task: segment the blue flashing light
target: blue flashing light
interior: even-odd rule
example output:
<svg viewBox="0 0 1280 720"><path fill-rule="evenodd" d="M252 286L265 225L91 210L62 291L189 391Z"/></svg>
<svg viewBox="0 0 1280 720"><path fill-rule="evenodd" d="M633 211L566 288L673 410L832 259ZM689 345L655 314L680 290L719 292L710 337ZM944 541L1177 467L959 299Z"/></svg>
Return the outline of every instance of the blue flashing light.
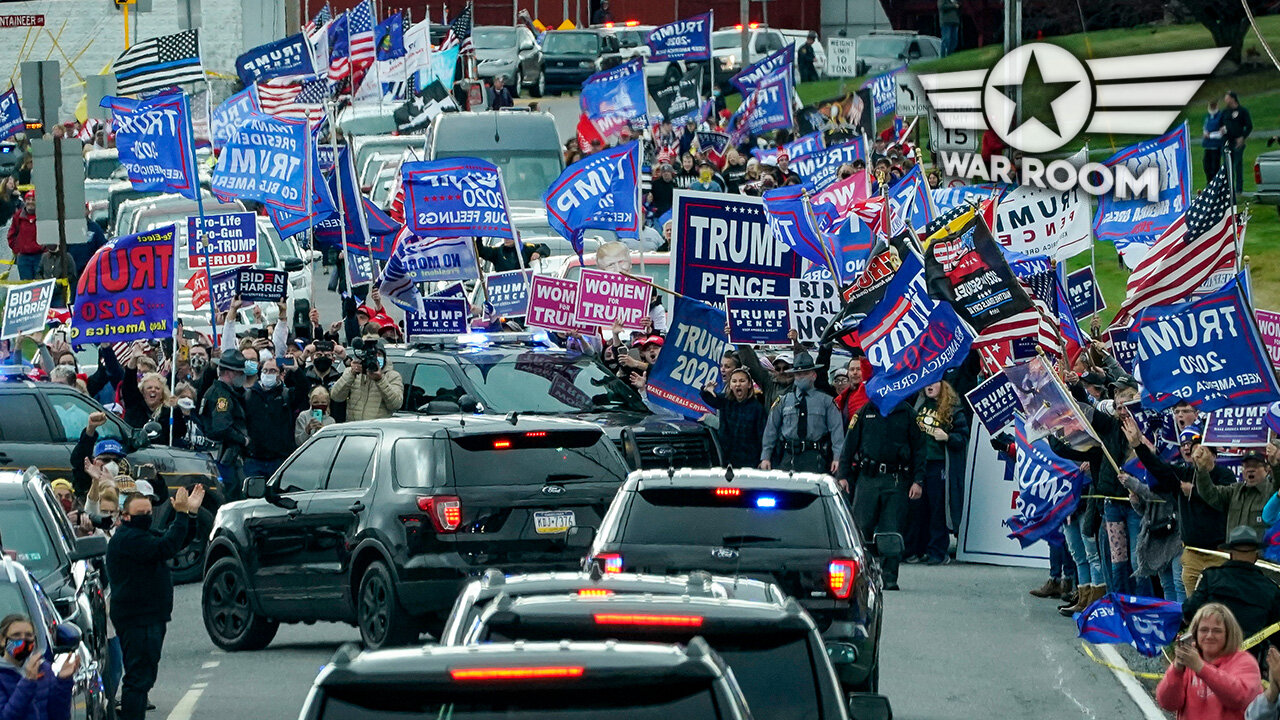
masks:
<svg viewBox="0 0 1280 720"><path fill-rule="evenodd" d="M756 496L755 503L757 508L776 508L777 504L777 497L765 495Z"/></svg>
<svg viewBox="0 0 1280 720"><path fill-rule="evenodd" d="M472 332L459 335L457 339L459 344L478 345L488 344L489 340L484 332Z"/></svg>

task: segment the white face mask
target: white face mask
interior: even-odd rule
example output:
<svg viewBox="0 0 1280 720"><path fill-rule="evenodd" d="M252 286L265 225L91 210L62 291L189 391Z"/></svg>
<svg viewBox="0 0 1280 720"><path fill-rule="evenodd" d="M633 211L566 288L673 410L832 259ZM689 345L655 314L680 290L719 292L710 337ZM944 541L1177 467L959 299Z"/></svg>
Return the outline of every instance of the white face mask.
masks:
<svg viewBox="0 0 1280 720"><path fill-rule="evenodd" d="M1111 399L1106 399L1098 402L1096 406L1098 410L1108 415L1116 415L1115 405L1115 401Z"/></svg>
<svg viewBox="0 0 1280 720"><path fill-rule="evenodd" d="M103 469L112 477L117 477L119 473L119 465L116 461L111 461L103 464Z"/></svg>
<svg viewBox="0 0 1280 720"><path fill-rule="evenodd" d="M279 380L279 373L262 373L259 378L259 382L263 388L270 389L276 386Z"/></svg>

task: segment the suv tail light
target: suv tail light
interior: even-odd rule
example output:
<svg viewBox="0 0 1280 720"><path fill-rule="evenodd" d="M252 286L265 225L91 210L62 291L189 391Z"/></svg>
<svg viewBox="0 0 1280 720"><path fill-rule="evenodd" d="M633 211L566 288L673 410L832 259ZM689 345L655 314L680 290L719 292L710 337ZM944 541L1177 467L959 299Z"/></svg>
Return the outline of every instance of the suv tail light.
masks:
<svg viewBox="0 0 1280 720"><path fill-rule="evenodd" d="M1254 168L1254 175L1255 185L1262 185L1262 180L1260 164L1261 163L1255 162Z"/></svg>
<svg viewBox="0 0 1280 720"><path fill-rule="evenodd" d="M621 573L623 569L623 559L621 555L617 553L599 553L594 559L604 573L609 574Z"/></svg>
<svg viewBox="0 0 1280 720"><path fill-rule="evenodd" d="M460 499L455 496L426 496L418 498L417 503L419 509L428 515L437 533L455 533L461 525L462 513Z"/></svg>
<svg viewBox="0 0 1280 720"><path fill-rule="evenodd" d="M836 598L845 599L850 597L855 584L859 568L858 561L849 559L832 559L828 567L828 583L830 591Z"/></svg>
<svg viewBox="0 0 1280 720"><path fill-rule="evenodd" d="M596 624L601 625L665 626L670 627L700 627L705 619L701 616L689 615L624 614L608 613L595 613L594 618Z"/></svg>
<svg viewBox="0 0 1280 720"><path fill-rule="evenodd" d="M452 679L456 681L519 680L558 679L582 677L585 668L574 666L529 666L524 667L453 668L449 671Z"/></svg>

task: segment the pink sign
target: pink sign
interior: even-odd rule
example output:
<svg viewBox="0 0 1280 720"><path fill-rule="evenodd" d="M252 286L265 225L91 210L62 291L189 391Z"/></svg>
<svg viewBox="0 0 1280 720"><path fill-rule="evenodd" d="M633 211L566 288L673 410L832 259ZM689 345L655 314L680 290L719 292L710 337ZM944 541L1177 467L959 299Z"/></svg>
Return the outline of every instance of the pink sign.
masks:
<svg viewBox="0 0 1280 720"><path fill-rule="evenodd" d="M651 291L650 285L638 279L613 272L583 268L578 286L578 301L575 320L580 323L609 328L618 320L624 329L643 330L643 320L648 316Z"/></svg>
<svg viewBox="0 0 1280 720"><path fill-rule="evenodd" d="M1272 311L1260 310L1255 310L1255 315L1257 319L1263 342L1274 367L1280 370L1280 313Z"/></svg>
<svg viewBox="0 0 1280 720"><path fill-rule="evenodd" d="M593 327L575 323L575 308L578 304L578 282L541 275L534 275L531 282L530 297L527 312L527 325L559 332L593 332Z"/></svg>

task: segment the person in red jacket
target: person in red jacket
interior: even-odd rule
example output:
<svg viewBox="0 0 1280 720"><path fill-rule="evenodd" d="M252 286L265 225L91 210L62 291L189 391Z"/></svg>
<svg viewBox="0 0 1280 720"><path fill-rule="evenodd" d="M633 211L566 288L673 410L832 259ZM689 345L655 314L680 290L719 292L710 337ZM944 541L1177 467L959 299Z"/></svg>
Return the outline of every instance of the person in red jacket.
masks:
<svg viewBox="0 0 1280 720"><path fill-rule="evenodd" d="M8 233L8 242L21 280L33 280L39 278L41 258L44 250L37 240L34 191L29 191L24 197L23 205L12 217Z"/></svg>
<svg viewBox="0 0 1280 720"><path fill-rule="evenodd" d="M1175 712L1177 720L1243 720L1245 710L1256 696L1262 693L1259 665L1252 655L1241 649L1243 632L1230 610L1225 605L1210 602L1199 609L1191 621L1188 640L1177 644L1174 661L1157 687L1156 698L1161 708Z"/></svg>
<svg viewBox="0 0 1280 720"><path fill-rule="evenodd" d="M848 363L848 386L835 397L834 401L847 427L853 416L868 402L864 381L871 376L872 368L865 355L859 355Z"/></svg>

